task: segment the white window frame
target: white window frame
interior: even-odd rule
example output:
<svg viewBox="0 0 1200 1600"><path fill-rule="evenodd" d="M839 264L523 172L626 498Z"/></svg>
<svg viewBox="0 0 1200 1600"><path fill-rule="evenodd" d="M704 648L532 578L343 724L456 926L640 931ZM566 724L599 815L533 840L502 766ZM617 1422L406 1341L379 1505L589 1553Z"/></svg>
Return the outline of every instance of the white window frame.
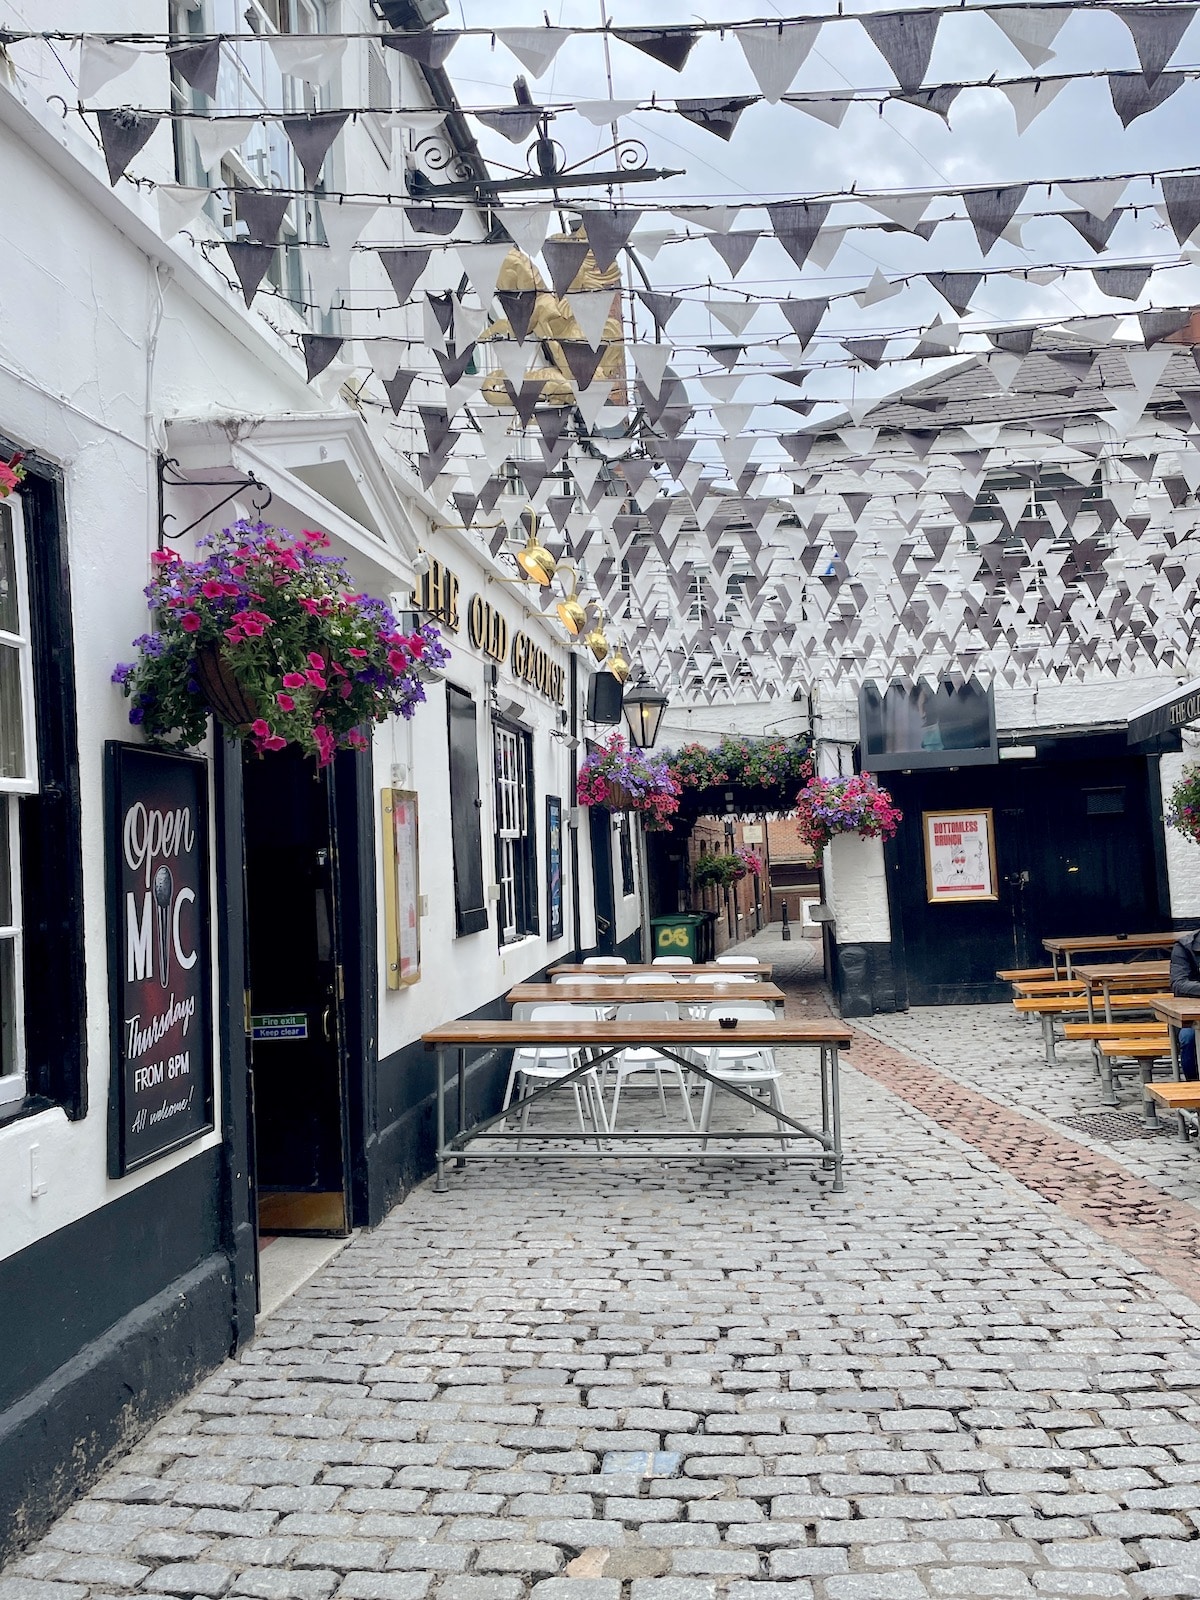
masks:
<svg viewBox="0 0 1200 1600"><path fill-rule="evenodd" d="M10 944L13 951L13 1070L5 1074L0 1060L0 1106L22 1099L27 1093L23 1001L23 926L20 871L20 795L37 793L38 779L28 582L24 526L19 495L14 495L0 502L0 524L8 522L13 547L13 575L17 589L17 633L0 630L0 647L18 651L19 669L22 761L25 777L0 777L0 826L7 830L9 921L0 925L0 944Z"/></svg>
<svg viewBox="0 0 1200 1600"><path fill-rule="evenodd" d="M525 806L522 739L515 730L496 724L493 728L494 744L496 827L499 889L499 930L502 943L514 942L522 935L517 926L517 851L526 831L523 825Z"/></svg>

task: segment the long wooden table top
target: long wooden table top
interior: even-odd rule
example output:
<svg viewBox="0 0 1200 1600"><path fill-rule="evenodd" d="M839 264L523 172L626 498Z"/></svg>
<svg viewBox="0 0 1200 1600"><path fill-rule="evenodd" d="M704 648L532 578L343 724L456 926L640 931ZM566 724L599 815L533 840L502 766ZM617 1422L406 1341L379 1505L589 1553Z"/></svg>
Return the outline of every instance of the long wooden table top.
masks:
<svg viewBox="0 0 1200 1600"><path fill-rule="evenodd" d="M673 1045L714 1045L738 1043L782 1047L802 1045L849 1046L852 1036L850 1028L834 1019L796 1021L767 1017L738 1020L736 1028L723 1029L715 1019L625 1022L579 1019L526 1022L484 1020L447 1022L424 1033L423 1041L427 1048L556 1044L615 1046L656 1044Z"/></svg>
<svg viewBox="0 0 1200 1600"><path fill-rule="evenodd" d="M682 974L697 975L725 974L743 972L761 979L770 979L772 972L772 964L761 962L736 966L718 963L689 964L682 962L678 963L647 964L633 963L618 967L594 967L581 964L557 964L548 969L551 977L562 974L571 975L601 975L626 976L632 974L646 974L672 970Z"/></svg>
<svg viewBox="0 0 1200 1600"><path fill-rule="evenodd" d="M786 994L778 985L766 982L733 982L704 979L704 981L648 983L596 982L561 984L524 983L514 986L504 998L511 1004L575 1002L617 1005L643 1002L677 1001L682 1005L700 1002L753 1001L783 1004Z"/></svg>
<svg viewBox="0 0 1200 1600"><path fill-rule="evenodd" d="M1073 965L1073 977L1089 986L1096 985L1114 987L1138 987L1169 978L1170 970L1170 960L1158 960L1125 963L1077 964Z"/></svg>
<svg viewBox="0 0 1200 1600"><path fill-rule="evenodd" d="M1163 995L1155 998L1151 1008L1155 1016L1169 1025L1180 1027L1190 1026L1200 1021L1200 997Z"/></svg>
<svg viewBox="0 0 1200 1600"><path fill-rule="evenodd" d="M1069 954L1080 950L1113 951L1125 949L1170 949L1180 935L1176 930L1164 933L1139 933L1045 938L1042 942L1044 948L1052 953Z"/></svg>

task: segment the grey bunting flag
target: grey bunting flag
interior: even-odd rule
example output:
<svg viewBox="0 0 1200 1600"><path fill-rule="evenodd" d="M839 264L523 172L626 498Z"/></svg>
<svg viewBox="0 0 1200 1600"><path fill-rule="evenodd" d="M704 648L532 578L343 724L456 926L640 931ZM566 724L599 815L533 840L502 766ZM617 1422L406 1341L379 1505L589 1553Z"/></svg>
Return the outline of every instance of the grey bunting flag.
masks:
<svg viewBox="0 0 1200 1600"><path fill-rule="evenodd" d="M1027 191L1028 185L1020 184L994 189L963 192L963 202L974 228L981 251L986 256L1014 216Z"/></svg>
<svg viewBox="0 0 1200 1600"><path fill-rule="evenodd" d="M389 29L375 36L384 45L401 53L425 67L436 68L441 67L460 36L456 31L428 28L415 32L403 32L396 29Z"/></svg>
<svg viewBox="0 0 1200 1600"><path fill-rule="evenodd" d="M536 305L537 290L527 290L497 291L496 297L510 326L514 338L520 343L524 341L528 333L530 321Z"/></svg>
<svg viewBox="0 0 1200 1600"><path fill-rule="evenodd" d="M922 84L936 37L940 15L937 11L916 10L904 12L883 12L858 16L858 20L888 64L902 89L909 93L916 92Z"/></svg>
<svg viewBox="0 0 1200 1600"><path fill-rule="evenodd" d="M575 341L563 340L559 342L562 353L577 389L582 391L589 387L594 378L604 354L602 350L593 349L586 341L579 340Z"/></svg>
<svg viewBox="0 0 1200 1600"><path fill-rule="evenodd" d="M828 216L830 208L828 203L788 202L766 206L777 238L798 268L802 268Z"/></svg>
<svg viewBox="0 0 1200 1600"><path fill-rule="evenodd" d="M398 369L392 378L383 380L383 386L388 398L389 403L394 413L398 415L417 376L417 372Z"/></svg>
<svg viewBox="0 0 1200 1600"><path fill-rule="evenodd" d="M542 115L542 108L535 106L504 107L496 110L474 110L471 115L489 129L515 144L523 142L536 127Z"/></svg>
<svg viewBox="0 0 1200 1600"><path fill-rule="evenodd" d="M115 186L132 160L150 139L160 119L158 114L125 108L118 108L96 112L101 143L111 185Z"/></svg>
<svg viewBox="0 0 1200 1600"><path fill-rule="evenodd" d="M274 246L278 241L279 231L285 214L290 203L290 196L267 190L238 189L235 196L237 221L246 225L246 236L250 242Z"/></svg>
<svg viewBox="0 0 1200 1600"><path fill-rule="evenodd" d="M1105 249L1111 236L1123 214L1120 210L1115 210L1104 220L1085 210L1076 212L1070 211L1062 213L1064 219L1073 226L1078 234L1099 254Z"/></svg>
<svg viewBox="0 0 1200 1600"><path fill-rule="evenodd" d="M659 331L664 331L671 318L678 310L683 303L681 297L661 292L640 289L635 292L650 313Z"/></svg>
<svg viewBox="0 0 1200 1600"><path fill-rule="evenodd" d="M325 158L334 140L347 120L349 113L343 110L284 117L279 120L302 167L306 187L315 187Z"/></svg>
<svg viewBox="0 0 1200 1600"><path fill-rule="evenodd" d="M310 382L330 365L340 352L343 342L341 337L307 334L302 334L301 341L306 367L306 381Z"/></svg>
<svg viewBox="0 0 1200 1600"><path fill-rule="evenodd" d="M614 36L676 71L681 71L699 37L699 33L683 28L617 28L612 30Z"/></svg>
<svg viewBox="0 0 1200 1600"><path fill-rule="evenodd" d="M1200 177L1188 175L1173 177L1163 176L1160 181L1169 222L1178 242L1182 246L1186 244L1200 223Z"/></svg>
<svg viewBox="0 0 1200 1600"><path fill-rule="evenodd" d="M172 45L166 50L169 63L197 93L210 98L215 97L220 60L220 38L213 38L197 44Z"/></svg>
<svg viewBox="0 0 1200 1600"><path fill-rule="evenodd" d="M406 206L405 217L413 231L444 237L452 233L462 217L462 207L442 207L428 205L424 206Z"/></svg>
<svg viewBox="0 0 1200 1600"><path fill-rule="evenodd" d="M982 280L983 275L979 273L930 272L925 274L927 281L959 315L966 315L970 308L971 299Z"/></svg>
<svg viewBox="0 0 1200 1600"><path fill-rule="evenodd" d="M272 263L275 253L274 245L226 241L225 247L243 292L245 303L249 307L262 280Z"/></svg>
<svg viewBox="0 0 1200 1600"><path fill-rule="evenodd" d="M733 232L726 234L713 233L708 236L707 242L722 260L732 276L735 278L745 264L758 240L762 237L761 233L755 232Z"/></svg>
<svg viewBox="0 0 1200 1600"><path fill-rule="evenodd" d="M561 298L569 291L588 253L589 247L586 240L565 239L557 240L546 240L542 248L542 258L550 275L554 293Z"/></svg>
<svg viewBox="0 0 1200 1600"><path fill-rule="evenodd" d="M825 297L801 300L784 300L779 302L780 309L802 347L806 346L816 331L828 308L829 300Z"/></svg>
<svg viewBox="0 0 1200 1600"><path fill-rule="evenodd" d="M728 142L731 137L744 110L750 105L755 103L755 97L741 97L736 99L703 98L691 99L676 99L675 108L677 113L701 128Z"/></svg>
<svg viewBox="0 0 1200 1600"><path fill-rule="evenodd" d="M1152 86L1159 77L1194 17L1197 9L1194 5L1173 3L1112 6L1110 10L1124 22L1132 36L1146 84Z"/></svg>
<svg viewBox="0 0 1200 1600"><path fill-rule="evenodd" d="M954 102L962 91L962 86L951 84L927 89L918 89L911 92L904 92L894 97L919 109L927 111L939 116L949 127L949 112Z"/></svg>
<svg viewBox="0 0 1200 1600"><path fill-rule="evenodd" d="M612 266L619 252L626 244L641 215L639 209L615 208L589 209L581 212L587 238L598 268L603 272Z"/></svg>
<svg viewBox="0 0 1200 1600"><path fill-rule="evenodd" d="M380 249L377 254L390 280L399 303L403 304L408 301L416 284L428 265L430 254L427 248L396 248L392 249Z"/></svg>
<svg viewBox="0 0 1200 1600"><path fill-rule="evenodd" d="M1124 128L1129 127L1137 118L1159 107L1186 82L1183 73L1161 73L1151 85L1134 75L1109 74L1108 81L1113 106Z"/></svg>

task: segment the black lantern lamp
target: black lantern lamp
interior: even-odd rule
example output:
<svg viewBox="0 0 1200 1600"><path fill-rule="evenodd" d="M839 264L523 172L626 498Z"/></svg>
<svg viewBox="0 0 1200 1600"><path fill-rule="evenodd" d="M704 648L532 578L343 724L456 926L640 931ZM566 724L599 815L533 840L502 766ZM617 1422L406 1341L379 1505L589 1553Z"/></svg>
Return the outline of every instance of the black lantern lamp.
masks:
<svg viewBox="0 0 1200 1600"><path fill-rule="evenodd" d="M652 749L656 743L661 723L669 702L667 696L655 690L649 683L642 680L624 691L623 709L629 732L631 744L638 749Z"/></svg>

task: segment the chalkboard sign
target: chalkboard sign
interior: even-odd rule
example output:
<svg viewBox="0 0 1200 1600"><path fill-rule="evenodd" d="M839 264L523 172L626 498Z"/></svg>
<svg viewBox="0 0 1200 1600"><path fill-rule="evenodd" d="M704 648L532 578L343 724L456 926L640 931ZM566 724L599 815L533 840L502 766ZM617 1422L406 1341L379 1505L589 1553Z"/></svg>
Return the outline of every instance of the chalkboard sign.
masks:
<svg viewBox="0 0 1200 1600"><path fill-rule="evenodd" d="M111 741L106 744L106 810L110 995L112 1030L109 1159L110 1176L121 1177L190 1142L214 1127L211 1041L206 768L202 761Z"/></svg>

